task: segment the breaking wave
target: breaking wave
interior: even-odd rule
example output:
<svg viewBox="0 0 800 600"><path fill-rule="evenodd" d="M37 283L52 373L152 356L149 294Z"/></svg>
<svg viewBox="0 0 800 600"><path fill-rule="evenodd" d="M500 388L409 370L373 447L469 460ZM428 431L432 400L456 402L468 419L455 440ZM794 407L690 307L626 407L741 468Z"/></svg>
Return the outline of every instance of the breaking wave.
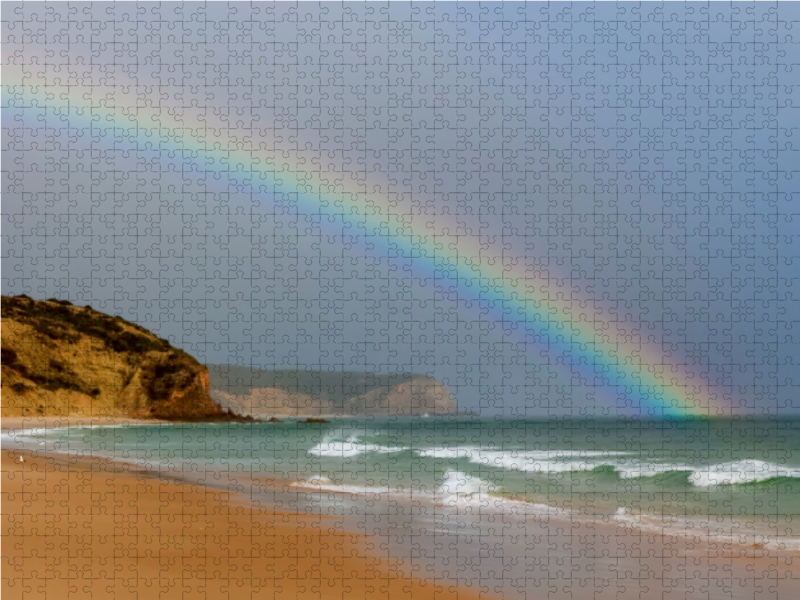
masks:
<svg viewBox="0 0 800 600"><path fill-rule="evenodd" d="M688 479L694 485L700 487L708 487L718 485L736 485L765 482L779 478L800 478L800 469L794 468L789 468L776 464L758 460L741 460L709 466L700 470L695 467Z"/></svg>
<svg viewBox="0 0 800 600"><path fill-rule="evenodd" d="M329 431L318 444L307 451L308 454L320 457L340 457L345 458L368 454L369 453L387 454L405 451L405 447L400 445L386 445L368 442L361 436L345 436L340 430Z"/></svg>
<svg viewBox="0 0 800 600"><path fill-rule="evenodd" d="M457 447L435 447L414 451L421 458L465 460L470 463L502 469L541 474L595 472L607 471L614 474L620 479L639 479L671 474L684 475L688 484L698 487L706 487L724 485L740 485L771 481L780 478L800 478L800 468L791 468L768 462L750 459L703 466L695 464L645 461L628 452L604 451L553 450L549 451L503 450L488 450L470 446Z"/></svg>

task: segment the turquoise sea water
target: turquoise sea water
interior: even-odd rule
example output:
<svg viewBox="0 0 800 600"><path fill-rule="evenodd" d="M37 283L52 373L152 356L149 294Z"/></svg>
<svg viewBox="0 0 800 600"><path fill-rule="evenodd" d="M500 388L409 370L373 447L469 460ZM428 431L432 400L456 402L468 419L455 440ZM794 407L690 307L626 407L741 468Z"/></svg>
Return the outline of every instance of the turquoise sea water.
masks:
<svg viewBox="0 0 800 600"><path fill-rule="evenodd" d="M456 514L477 510L527 518L604 521L646 532L662 532L751 547L756 544L779 549L800 550L800 420L702 420L686 421L490 419L438 417L393 419L338 419L326 424L306 424L293 421L277 424L180 424L29 430L14 440L31 448L94 455L138 463L167 475L209 482L234 482L241 492L251 480L279 479L298 489L354 509L376 499L414 506L430 506Z"/></svg>

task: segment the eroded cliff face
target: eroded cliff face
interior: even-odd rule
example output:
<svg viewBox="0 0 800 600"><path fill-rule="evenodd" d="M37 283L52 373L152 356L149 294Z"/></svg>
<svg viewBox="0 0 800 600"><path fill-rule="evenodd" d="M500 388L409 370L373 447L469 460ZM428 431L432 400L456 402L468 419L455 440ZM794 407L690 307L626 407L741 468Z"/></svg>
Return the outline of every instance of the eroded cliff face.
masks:
<svg viewBox="0 0 800 600"><path fill-rule="evenodd" d="M197 420L226 420L233 417L209 396L209 371L192 357L139 326L86 307L74 306L65 301L38 301L23 296L13 297L2 296L2 379L1 416L52 415L72 415Z"/></svg>

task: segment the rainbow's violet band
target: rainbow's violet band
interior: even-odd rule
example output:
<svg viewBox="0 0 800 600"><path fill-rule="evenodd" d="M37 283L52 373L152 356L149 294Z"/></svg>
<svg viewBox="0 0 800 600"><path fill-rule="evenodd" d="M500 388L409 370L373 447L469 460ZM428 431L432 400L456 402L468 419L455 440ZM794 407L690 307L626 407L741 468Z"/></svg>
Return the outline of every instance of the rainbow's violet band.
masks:
<svg viewBox="0 0 800 600"><path fill-rule="evenodd" d="M588 385L604 390L605 399L621 411L652 417L722 416L731 414L731 405L704 379L681 366L668 363L659 348L641 343L639 336L604 318L587 303L573 299L575 295L551 284L547 278L527 269L523 263L505 257L503 250L476 236L451 234L459 225L394 202L384 193L372 191L380 187L347 181L341 171L335 174L298 159L291 164L274 140L252 139L211 115L152 103L115 85L102 100L97 87L50 85L16 65L4 68L3 105L23 114L22 127L92 129L92 135L132 141L137 149L150 147L193 162L201 170L245 186L269 199L274 194L292 194L309 213L334 217L366 233L366 246L380 257L393 253L413 265L414 278L443 281L442 289L455 287L461 309L477 306L490 307L493 318L512 325L505 331L554 356L567 354L571 371Z"/></svg>

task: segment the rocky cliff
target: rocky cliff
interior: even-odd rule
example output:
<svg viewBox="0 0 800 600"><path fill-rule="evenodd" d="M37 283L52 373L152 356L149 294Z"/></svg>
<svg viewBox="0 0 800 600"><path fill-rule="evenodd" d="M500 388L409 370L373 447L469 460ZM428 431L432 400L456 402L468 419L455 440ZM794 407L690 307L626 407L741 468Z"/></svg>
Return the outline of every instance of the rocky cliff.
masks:
<svg viewBox="0 0 800 600"><path fill-rule="evenodd" d="M0 407L2 416L49 415L67 415L154 418L176 420L240 420L209 397L209 371L192 357L139 326L85 307L79 307L62 300L37 301L24 296L10 297L2 296L2 358L2 390Z"/></svg>
<svg viewBox="0 0 800 600"><path fill-rule="evenodd" d="M237 412L263 418L277 416L405 416L431 414L456 414L456 401L442 383L428 376L414 374L382 375L354 371L334 372L295 370L272 371L225 365L211 365L210 370L211 394L221 405Z"/></svg>

